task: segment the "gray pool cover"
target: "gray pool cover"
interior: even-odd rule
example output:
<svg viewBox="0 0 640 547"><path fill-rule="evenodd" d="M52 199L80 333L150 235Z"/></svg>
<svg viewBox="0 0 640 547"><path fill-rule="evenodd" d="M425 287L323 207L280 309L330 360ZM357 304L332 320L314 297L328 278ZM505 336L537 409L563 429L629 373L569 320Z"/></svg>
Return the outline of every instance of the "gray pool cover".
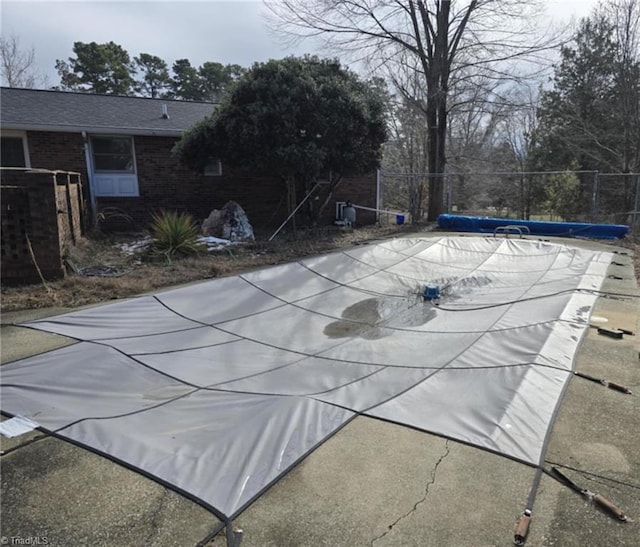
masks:
<svg viewBox="0 0 640 547"><path fill-rule="evenodd" d="M445 237L394 240L54 317L26 324L31 327L80 339L81 343L2 366L2 411L30 418L45 428L150 475L199 500L225 518L232 518L303 457L357 414L363 414L442 435L534 465L541 461L546 436L572 368L572 361L612 255L545 242L472 237ZM439 285L442 295L438 306L421 298L427 283Z"/></svg>

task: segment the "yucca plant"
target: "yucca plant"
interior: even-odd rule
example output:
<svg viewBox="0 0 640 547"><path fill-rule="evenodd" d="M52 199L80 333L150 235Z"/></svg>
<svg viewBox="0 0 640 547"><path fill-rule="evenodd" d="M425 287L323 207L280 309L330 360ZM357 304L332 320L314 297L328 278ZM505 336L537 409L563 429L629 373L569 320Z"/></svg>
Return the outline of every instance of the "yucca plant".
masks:
<svg viewBox="0 0 640 547"><path fill-rule="evenodd" d="M186 213L181 213L173 211L161 211L163 212L153 214L150 230L151 236L153 240L152 247L154 252L165 255L169 259L176 255L191 255L200 253L206 251L206 246L202 243L198 241L199 227L197 223L192 216Z"/></svg>

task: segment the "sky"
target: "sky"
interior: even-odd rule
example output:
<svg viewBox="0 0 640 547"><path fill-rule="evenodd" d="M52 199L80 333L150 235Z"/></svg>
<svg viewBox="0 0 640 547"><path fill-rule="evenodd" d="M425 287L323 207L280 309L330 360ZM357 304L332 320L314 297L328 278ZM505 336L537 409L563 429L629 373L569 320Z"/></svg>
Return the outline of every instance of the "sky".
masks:
<svg viewBox="0 0 640 547"><path fill-rule="evenodd" d="M104 43L112 40L128 51L131 57L143 52L159 56L170 65L177 59L188 58L195 67L207 61L213 61L250 67L253 63L307 53L323 54L318 42L304 42L295 46L285 45L268 28L263 16L266 10L261 0L193 1L182 0L164 1L98 1L94 0L58 1L2 0L0 4L1 32L3 36L17 35L23 49L35 48L37 68L48 77L50 85L59 84L59 77L55 69L56 59L66 59L73 55L72 47L75 41ZM555 22L568 21L572 16L581 17L589 15L598 0L547 0L547 16Z"/></svg>

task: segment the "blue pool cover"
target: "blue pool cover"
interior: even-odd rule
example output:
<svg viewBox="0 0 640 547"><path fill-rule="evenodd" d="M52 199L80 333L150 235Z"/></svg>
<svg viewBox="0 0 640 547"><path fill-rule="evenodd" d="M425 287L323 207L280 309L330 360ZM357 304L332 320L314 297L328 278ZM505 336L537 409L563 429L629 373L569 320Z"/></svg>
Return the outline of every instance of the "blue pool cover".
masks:
<svg viewBox="0 0 640 547"><path fill-rule="evenodd" d="M529 229L529 233L533 235L588 238L601 239L622 239L629 231L629 227L625 225L580 223L576 222L564 222L534 221L528 220L442 214L438 219L438 224L440 228L449 230L465 232L492 233L498 228L509 226L521 226Z"/></svg>

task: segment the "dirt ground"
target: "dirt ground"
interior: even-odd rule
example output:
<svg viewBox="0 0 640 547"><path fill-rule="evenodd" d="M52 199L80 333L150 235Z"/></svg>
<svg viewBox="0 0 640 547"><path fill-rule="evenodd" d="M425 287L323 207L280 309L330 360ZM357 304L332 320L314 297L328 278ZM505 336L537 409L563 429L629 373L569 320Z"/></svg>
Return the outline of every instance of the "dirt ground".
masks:
<svg viewBox="0 0 640 547"><path fill-rule="evenodd" d="M257 237L256 242L239 244L196 257L173 258L170 262L163 257L152 257L126 253L119 246L140 240L145 234L134 234L86 239L70 252L66 262L71 273L63 280L18 287L2 287L0 311L5 312L56 306L61 307L75 307L112 300L143 293L159 288L200 280L232 275L249 270L290 261L368 242L378 239L416 232L433 230L433 226L371 226L353 229L328 227L279 236L273 242L268 242L266 237Z"/></svg>

